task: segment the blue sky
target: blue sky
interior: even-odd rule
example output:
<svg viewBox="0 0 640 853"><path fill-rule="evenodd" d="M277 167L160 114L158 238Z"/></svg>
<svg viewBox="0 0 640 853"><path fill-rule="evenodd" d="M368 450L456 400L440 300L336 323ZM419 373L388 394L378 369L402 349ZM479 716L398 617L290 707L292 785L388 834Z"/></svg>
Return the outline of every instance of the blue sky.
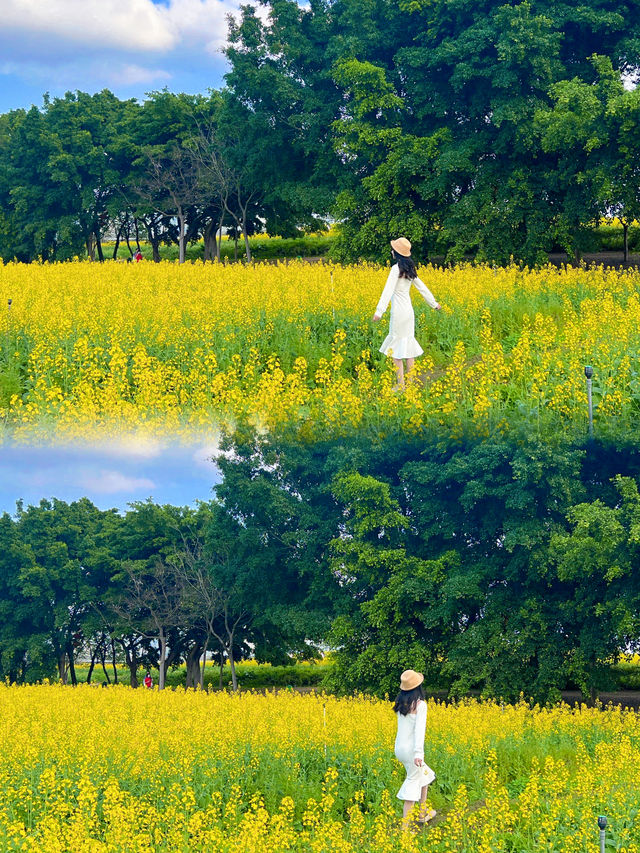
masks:
<svg viewBox="0 0 640 853"><path fill-rule="evenodd" d="M0 112L41 103L45 90L54 96L78 89L92 93L108 87L121 98L144 98L145 93L166 86L172 91L201 92L220 86L227 68L226 61L220 50L226 38L228 14L237 13L240 0L74 0L0 0Z"/></svg>
<svg viewBox="0 0 640 853"><path fill-rule="evenodd" d="M203 442L189 446L124 438L111 444L32 447L6 444L0 448L0 512L14 514L17 499L22 498L26 505L39 503L41 498L57 497L69 502L87 495L100 510L116 507L123 512L131 501L151 498L157 503L177 505L194 505L197 500L209 500L213 497L212 488L221 478L210 457L216 452L216 444Z"/></svg>

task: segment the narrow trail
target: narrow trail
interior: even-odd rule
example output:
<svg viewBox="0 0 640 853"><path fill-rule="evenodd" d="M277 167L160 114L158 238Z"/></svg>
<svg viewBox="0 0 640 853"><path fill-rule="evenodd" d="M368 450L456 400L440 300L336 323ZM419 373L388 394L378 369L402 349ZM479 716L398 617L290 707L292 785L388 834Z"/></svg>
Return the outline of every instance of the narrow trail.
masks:
<svg viewBox="0 0 640 853"><path fill-rule="evenodd" d="M451 811L450 807L445 809L439 810L435 818L423 827L421 831L426 831L443 823L446 821ZM465 812L465 816L475 812L486 805L486 799L481 799L470 803Z"/></svg>
<svg viewBox="0 0 640 853"><path fill-rule="evenodd" d="M414 379L424 387L444 377L448 369L448 366L439 367L429 371L421 371L418 365L414 369ZM480 362L482 358L482 354L476 354L467 360L464 366L463 373Z"/></svg>

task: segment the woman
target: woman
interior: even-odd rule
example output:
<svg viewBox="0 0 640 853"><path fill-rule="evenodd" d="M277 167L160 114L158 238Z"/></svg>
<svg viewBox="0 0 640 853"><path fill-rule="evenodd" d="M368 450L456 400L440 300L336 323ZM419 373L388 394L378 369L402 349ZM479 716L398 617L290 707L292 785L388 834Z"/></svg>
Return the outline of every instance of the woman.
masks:
<svg viewBox="0 0 640 853"><path fill-rule="evenodd" d="M415 338L415 321L410 292L413 283L425 300L433 309L439 310L441 306L417 275L415 264L411 256L411 243L404 237L391 241L392 253L395 262L391 269L373 318L374 323L380 320L391 300L391 312L389 333L380 348L380 352L393 358L397 374L396 390L404 387L404 359L408 373L413 369L415 358L423 354L422 349Z"/></svg>
<svg viewBox="0 0 640 853"><path fill-rule="evenodd" d="M400 691L395 701L394 710L397 715L398 727L395 745L395 756L404 765L407 775L397 795L404 802L403 813L403 825L408 828L408 820L415 803L420 802L418 825L424 825L436 816L435 810L427 810L426 801L429 784L435 780L435 774L424 762L424 743L427 713L427 708L422 687L423 675L412 670L406 670L401 674Z"/></svg>

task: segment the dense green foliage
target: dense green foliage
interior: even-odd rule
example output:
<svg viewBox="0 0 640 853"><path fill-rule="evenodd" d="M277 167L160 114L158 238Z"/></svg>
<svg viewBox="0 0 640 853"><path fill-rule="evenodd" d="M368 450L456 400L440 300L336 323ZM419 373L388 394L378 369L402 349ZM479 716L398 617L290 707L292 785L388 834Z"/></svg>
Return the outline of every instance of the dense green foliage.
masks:
<svg viewBox="0 0 640 853"><path fill-rule="evenodd" d="M155 92L143 103L119 100L107 90L91 96L80 92L45 101L41 109L15 110L0 117L0 257L66 259L84 250L102 260L101 239L110 232L134 248L141 236L151 242L155 260L162 244L176 244L182 261L188 245L203 239L205 261L218 256L221 225L244 237L246 256L252 256L247 237L266 224L267 232L293 237L333 214L342 224L337 256L342 259L387 257L389 235L404 233L414 242L418 256L474 257L502 262L511 258L537 263L554 249L577 254L595 249L594 227L602 215L618 216L624 233L640 214L640 90L635 86L640 66L640 0L582 0L575 4L533 0L505 4L502 0L374 0L315 0L302 6L294 0L264 0L268 16L244 5L239 21L231 21L226 51L230 66L225 88L205 96Z"/></svg>
<svg viewBox="0 0 640 853"><path fill-rule="evenodd" d="M205 651L233 668L235 661L253 654L260 660L280 664L316 655L312 641L326 634L328 618L317 577L303 573L296 559L285 558L290 548L286 541L270 542L261 538L267 515L276 525L282 516L271 504L269 491L263 488L262 512L256 506L253 521L242 518L242 475L236 478L237 495L228 492L230 481L219 488L222 502L201 506L196 510L140 502L122 517L114 511L100 512L87 498L70 504L57 500L40 502L39 506L18 507L15 519L5 513L0 520L1 562L0 568L2 623L0 630L0 675L13 681L32 680L57 672L62 681L76 683L75 661L81 653L91 658L88 680L96 666L106 667L117 659L125 661L134 687L140 666L158 666L161 686L171 665L186 662L186 686L195 686L201 678L200 658Z"/></svg>

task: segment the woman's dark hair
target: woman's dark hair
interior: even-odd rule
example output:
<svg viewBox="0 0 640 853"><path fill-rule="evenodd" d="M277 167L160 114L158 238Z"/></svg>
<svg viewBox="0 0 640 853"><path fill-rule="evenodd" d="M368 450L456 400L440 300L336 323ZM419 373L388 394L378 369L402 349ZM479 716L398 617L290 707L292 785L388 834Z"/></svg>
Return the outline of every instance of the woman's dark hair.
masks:
<svg viewBox="0 0 640 853"><path fill-rule="evenodd" d="M417 704L420 700L425 700L422 684L421 684L410 690L401 690L396 698L393 708L394 712L404 715L415 712Z"/></svg>
<svg viewBox="0 0 640 853"><path fill-rule="evenodd" d="M392 249L392 255L399 268L400 276L413 281L417 276L417 272L414 260L410 257L402 256Z"/></svg>

